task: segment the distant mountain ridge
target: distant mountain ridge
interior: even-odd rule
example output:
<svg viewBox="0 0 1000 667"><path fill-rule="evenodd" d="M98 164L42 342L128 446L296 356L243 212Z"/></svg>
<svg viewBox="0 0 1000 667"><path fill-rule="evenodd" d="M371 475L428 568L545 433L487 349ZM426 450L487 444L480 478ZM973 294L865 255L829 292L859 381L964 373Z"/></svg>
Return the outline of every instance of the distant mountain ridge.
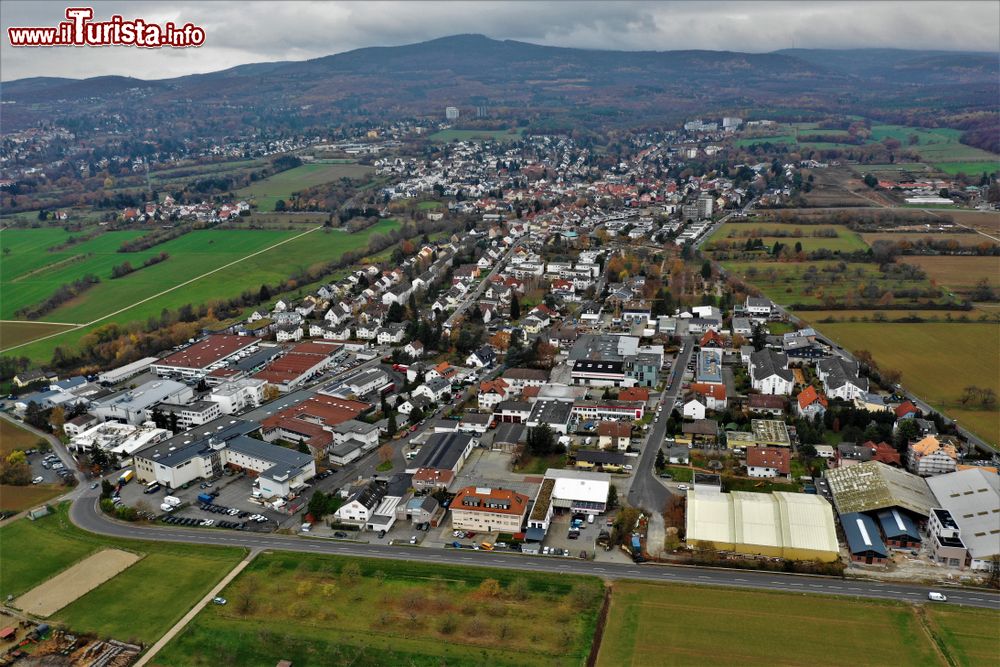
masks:
<svg viewBox="0 0 1000 667"><path fill-rule="evenodd" d="M253 63L215 72L158 80L108 76L80 80L38 77L1 83L0 92L6 101L40 105L62 103L62 112L76 112L74 102L88 99L89 109L142 114L128 104L127 90L145 93L144 103L156 108L179 102L211 106L248 105L257 108L302 108L303 120L377 113L414 114L442 113L446 105L505 107L578 117L588 112L621 118L666 114L679 116L722 109L784 108L858 112L866 106L905 110L908 114L939 107L958 112L995 111L1000 71L997 54L881 49L843 50L786 49L765 53L695 50L673 51L609 51L556 47L470 35L456 35L403 46L363 48L304 61ZM32 110L7 108L13 119L30 122Z"/></svg>

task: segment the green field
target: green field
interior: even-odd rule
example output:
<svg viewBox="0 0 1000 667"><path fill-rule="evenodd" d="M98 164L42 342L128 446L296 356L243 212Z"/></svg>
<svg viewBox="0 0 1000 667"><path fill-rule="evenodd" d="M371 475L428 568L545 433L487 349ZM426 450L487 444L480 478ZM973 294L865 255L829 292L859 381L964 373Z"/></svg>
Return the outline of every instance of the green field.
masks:
<svg viewBox="0 0 1000 667"><path fill-rule="evenodd" d="M437 132L428 137L429 141L438 142L467 141L489 139L502 142L513 142L521 139L523 132L521 128L513 130L472 130L450 129Z"/></svg>
<svg viewBox="0 0 1000 667"><path fill-rule="evenodd" d="M0 484L0 510L18 512L34 508L68 492L70 488L57 484L44 483L35 485L19 486Z"/></svg>
<svg viewBox="0 0 1000 667"><path fill-rule="evenodd" d="M624 582L614 584L610 611L597 662L599 667L712 664L716 665L765 666L917 665L945 665L913 607L901 603L853 600L841 598L648 583ZM960 664L988 664L996 660L996 628L1000 616L993 612L948 607L927 609L931 624L949 628L940 632L950 653L960 658Z"/></svg>
<svg viewBox="0 0 1000 667"><path fill-rule="evenodd" d="M125 323L158 316L163 308L175 309L185 304L197 305L208 301L236 296L248 289L255 290L263 283L273 284L287 279L292 273L334 260L346 251L365 248L373 234L384 234L399 227L397 220L385 219L358 233L319 229L295 239L296 231L212 230L190 233L171 242L190 243L191 257L182 256L189 250L178 250L176 266L196 270L198 275L246 256L246 250L258 249L285 239L292 240L191 282L181 287L95 323L99 325L110 322ZM140 296L146 298L190 278L182 278L170 270L175 257L171 252L171 259L117 280L103 282L85 294L83 298L63 305L46 318L55 321L74 321L58 319L75 317L84 322L102 309L105 314L135 301ZM56 346L74 346L92 327L85 327L23 346L11 352L41 362L49 360ZM225 251L230 240L249 245L234 256ZM88 308L87 303L94 297L102 299ZM136 281L134 285L105 285L105 283L126 283ZM164 244L150 250L160 250L170 244ZM150 282L159 279L159 285Z"/></svg>
<svg viewBox="0 0 1000 667"><path fill-rule="evenodd" d="M981 665L997 664L1000 651L997 640L1000 635L1000 617L993 611L948 606L931 608L929 616L929 625L935 633L943 639L949 653L961 667L974 667Z"/></svg>
<svg viewBox="0 0 1000 667"><path fill-rule="evenodd" d="M828 335L848 350L868 349L881 367L902 370L902 383L919 396L989 442L996 444L1000 441L1000 410L973 409L958 404L964 387L972 385L1000 392L1000 357L995 353L1000 347L1000 324L958 323L891 324L838 322L817 325L820 331Z"/></svg>
<svg viewBox="0 0 1000 667"><path fill-rule="evenodd" d="M337 181L342 178L361 178L373 172L372 168L364 165L341 163L320 163L318 164L306 164L276 174L237 191L237 197L250 198L256 200L259 211L273 211L276 203L280 199L288 199L292 194L314 186Z"/></svg>
<svg viewBox="0 0 1000 667"><path fill-rule="evenodd" d="M442 202L434 201L422 201L417 204L417 208L422 211L439 209L444 207L444 204Z"/></svg>
<svg viewBox="0 0 1000 667"><path fill-rule="evenodd" d="M294 665L469 665L550 666L583 664L590 650L603 584L595 578L458 567L435 563L418 563L270 552L260 556L222 592L230 604L205 608L155 659L157 665L273 665L280 659L290 659ZM485 578L500 583L499 595L487 594L479 589ZM361 576L352 577L344 571L356 565ZM516 580L523 589L519 595L510 587Z"/></svg>
<svg viewBox="0 0 1000 667"><path fill-rule="evenodd" d="M50 295L60 286L88 273L96 274L102 281L76 299L66 303L43 317L43 321L84 323L195 277L215 268L294 236L294 231L230 230L198 230L140 252L124 253L116 252L122 241L140 235L135 232L109 232L89 241L72 247L68 252L87 256L78 261L59 264L62 253L39 253L35 258L35 265L26 272L5 276L3 284L5 297L0 313L3 319L13 319L16 309L38 303ZM116 279L111 278L111 268L128 260L134 267L140 267L144 260L165 251L171 256L165 261ZM12 235L16 238L33 234L38 230L8 230L0 236Z"/></svg>
<svg viewBox="0 0 1000 667"><path fill-rule="evenodd" d="M52 620L68 624L72 629L124 640L132 639L147 643L155 641L200 599L217 582L237 564L244 554L243 549L117 540L83 532L68 522L68 505L63 504L56 513L36 521L20 520L0 528L0 594L18 596L92 553L104 548L124 548L143 555L142 560L70 604L55 614Z"/></svg>
<svg viewBox="0 0 1000 667"><path fill-rule="evenodd" d="M887 124L879 125L872 125L868 144L879 142L887 138L897 139L901 144L901 150L911 150L919 154L923 160L939 170L952 175L961 172L971 175L977 175L985 171L992 173L1000 167L1000 157L987 151L960 143L961 130L950 128L921 128ZM782 124L773 128L777 135L768 137L744 137L734 141L735 147L744 148L756 144L795 144L801 148L819 150L852 148L856 144L833 142L817 142L808 140L818 135L847 135L846 131L818 129L811 123ZM912 165L900 164L891 170L902 169ZM910 136L917 136L917 143L910 145ZM874 167L868 171L876 171Z"/></svg>
<svg viewBox="0 0 1000 667"><path fill-rule="evenodd" d="M791 248L797 243L801 243L803 252L809 252L820 249L845 252L864 251L869 247L857 233L842 225L793 225L795 224L746 222L732 223L727 222L714 233L706 246L709 251L715 243L722 240L743 243L754 233L754 238L760 238L769 249L776 241ZM768 232L789 233L801 232L801 236L773 236ZM836 237L813 236L814 232L834 232Z"/></svg>
<svg viewBox="0 0 1000 667"><path fill-rule="evenodd" d="M722 265L726 270L758 288L770 299L781 305L797 304L816 305L823 303L825 296L840 300L850 293L855 294L861 284L877 284L880 288L897 290L930 287L927 279L898 279L888 280L875 264L865 263L850 263L844 272L830 271L839 265L835 260L784 263L765 261L723 261ZM807 272L810 266L816 268L816 278ZM896 303L907 303L901 299Z"/></svg>

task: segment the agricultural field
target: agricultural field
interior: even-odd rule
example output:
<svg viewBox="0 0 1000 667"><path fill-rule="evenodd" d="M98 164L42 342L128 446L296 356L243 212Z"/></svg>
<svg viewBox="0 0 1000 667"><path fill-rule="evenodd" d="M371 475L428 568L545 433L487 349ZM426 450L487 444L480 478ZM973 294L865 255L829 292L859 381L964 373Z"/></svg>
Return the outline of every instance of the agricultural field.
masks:
<svg viewBox="0 0 1000 667"><path fill-rule="evenodd" d="M22 519L0 528L0 559L5 564L0 570L0 594L19 596L96 552L110 547L127 550L140 556L141 560L58 611L51 618L79 631L148 643L155 641L200 599L216 583L238 563L245 553L242 549L179 544L113 540L81 531L69 522L67 504L62 504L54 514L35 521Z"/></svg>
<svg viewBox="0 0 1000 667"><path fill-rule="evenodd" d="M21 322L7 321L0 323L0 350L19 345L47 336L72 329L76 325L59 324L36 321L32 322L28 321Z"/></svg>
<svg viewBox="0 0 1000 667"><path fill-rule="evenodd" d="M974 247L984 243L996 243L985 237L970 230L968 233L954 232L928 232L906 231L897 232L885 231L861 233L861 237L869 246L876 241L883 240L895 242L917 242L929 239L935 241L954 241L961 247Z"/></svg>
<svg viewBox="0 0 1000 667"><path fill-rule="evenodd" d="M208 301L236 296L248 289L257 289L262 284L283 281L296 271L334 260L346 251L364 248L374 234L389 232L400 225L396 220L386 219L361 232L352 233L315 227L307 234L297 231L224 230L195 231L145 252L170 251L171 259L118 279L103 281L76 300L70 301L47 315L46 319L101 325L109 322L126 323L159 316L162 309L176 309L185 304L197 305ZM36 361L49 361L55 346L74 346L92 327L87 326L17 348L17 353ZM135 305L111 316L107 314L130 303ZM178 243L185 245L174 252L169 249ZM240 252L228 251L235 242Z"/></svg>
<svg viewBox="0 0 1000 667"><path fill-rule="evenodd" d="M876 309L858 310L801 310L795 313L800 319L817 326L830 322L879 322L888 323L895 322L912 323L915 318L928 322L989 322L1000 323L1000 312L992 308L985 308L981 305L970 310L953 309L949 310L880 310Z"/></svg>
<svg viewBox="0 0 1000 667"><path fill-rule="evenodd" d="M968 176L977 176L984 173L989 174L993 174L1000 170L1000 161L996 160L991 161L986 160L975 162L936 162L934 166L938 170L950 176L954 176L960 174L964 174Z"/></svg>
<svg viewBox="0 0 1000 667"><path fill-rule="evenodd" d="M599 579L445 565L268 552L258 557L221 593L230 603L223 607L209 605L156 656L156 664L167 666L274 664L282 658L296 665L314 664L367 666L380 665L500 665L519 666L582 665L589 654L603 588Z"/></svg>
<svg viewBox="0 0 1000 667"><path fill-rule="evenodd" d="M519 128L510 130L489 130L483 129L469 130L453 129L443 130L429 135L428 139L433 142L444 143L454 141L467 141L487 139L503 142L511 142L520 140L524 131Z"/></svg>
<svg viewBox="0 0 1000 667"><path fill-rule="evenodd" d="M19 486L0 484L0 510L18 512L30 509L41 505L71 490L60 484L43 484Z"/></svg>
<svg viewBox="0 0 1000 667"><path fill-rule="evenodd" d="M994 611L949 606L930 608L928 616L928 625L935 634L942 638L949 653L956 663L962 667L970 667L995 663L997 659L997 637L1000 632L1000 619Z"/></svg>
<svg viewBox="0 0 1000 667"><path fill-rule="evenodd" d="M41 437L17 425L12 423L6 419L0 418L0 456L5 456L15 450L26 450L35 447Z"/></svg>
<svg viewBox="0 0 1000 667"><path fill-rule="evenodd" d="M861 322L839 322L818 325L819 330L850 351L865 349L871 352L876 362L883 367L902 371L902 384L919 396L989 442L1000 443L1000 410L960 405L964 387L972 385L1000 392L1000 360L995 352L1000 346L1000 325L987 323L924 323L920 324Z"/></svg>
<svg viewBox="0 0 1000 667"><path fill-rule="evenodd" d="M961 294L966 295L985 277L996 290L1000 276L1000 257L992 256L908 256L899 258L899 261L918 266L924 270L930 279Z"/></svg>
<svg viewBox="0 0 1000 667"><path fill-rule="evenodd" d="M880 288L894 290L930 288L929 282L925 279L888 278L874 263L851 263L841 272L838 260L828 260L805 262L771 262L762 257L762 261L723 261L722 265L727 271L761 290L771 300L782 305L819 305L831 299L840 304L847 298L857 299L858 288L864 285L876 285ZM909 303L905 300L898 299L894 303Z"/></svg>
<svg viewBox="0 0 1000 667"><path fill-rule="evenodd" d="M801 242L804 253L819 249L844 252L863 251L867 249L867 245L858 234L842 225L798 225L778 223L737 222L727 222L715 232L706 247L710 251L714 244L722 240L734 241L742 243L751 238L760 238L766 247L771 247L776 242L792 247ZM835 236L819 236L815 234L832 234Z"/></svg>
<svg viewBox="0 0 1000 667"><path fill-rule="evenodd" d="M321 163L319 164L305 164L292 169L280 172L237 191L236 196L243 198L251 198L255 200L259 211L273 211L278 200L289 198L292 194L314 186L337 181L342 178L361 178L373 172L372 167L351 163Z"/></svg>
<svg viewBox="0 0 1000 667"><path fill-rule="evenodd" d="M899 603L851 600L827 597L662 584L616 582L597 664L601 667L628 665L673 665L714 664L788 666L807 664L818 667L848 665L946 665L912 606ZM996 613L954 608L954 618L947 615L945 611L935 608L926 611L934 627L940 625L947 648L964 664L987 664L974 661L980 656L995 656L995 641ZM993 653L988 653L990 636L994 638Z"/></svg>

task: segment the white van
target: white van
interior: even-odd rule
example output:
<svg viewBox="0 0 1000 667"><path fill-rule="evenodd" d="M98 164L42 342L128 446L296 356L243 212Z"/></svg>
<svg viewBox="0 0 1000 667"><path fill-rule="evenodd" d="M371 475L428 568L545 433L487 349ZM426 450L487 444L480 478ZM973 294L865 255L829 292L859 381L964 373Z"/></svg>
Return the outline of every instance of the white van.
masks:
<svg viewBox="0 0 1000 667"><path fill-rule="evenodd" d="M592 514L588 514L587 519L587 523L589 524L593 524L594 522L594 515Z"/></svg>

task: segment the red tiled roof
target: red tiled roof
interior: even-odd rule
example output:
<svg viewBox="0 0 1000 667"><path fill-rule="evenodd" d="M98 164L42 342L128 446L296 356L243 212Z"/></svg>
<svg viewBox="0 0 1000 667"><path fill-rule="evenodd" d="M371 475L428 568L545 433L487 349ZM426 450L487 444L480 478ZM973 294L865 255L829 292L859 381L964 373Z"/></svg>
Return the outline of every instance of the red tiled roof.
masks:
<svg viewBox="0 0 1000 667"><path fill-rule="evenodd" d="M798 396L798 403L801 409L804 409L813 403L818 401L825 409L828 405L828 401L822 394L818 393L814 386L809 385Z"/></svg>
<svg viewBox="0 0 1000 667"><path fill-rule="evenodd" d="M721 384L705 383L693 383L689 386L691 391L705 397L711 397L717 400L726 400L727 396L725 385Z"/></svg>
<svg viewBox="0 0 1000 667"><path fill-rule="evenodd" d="M917 408L911 401L907 400L900 404L895 410L895 415L898 419L909 413L919 412Z"/></svg>
<svg viewBox="0 0 1000 667"><path fill-rule="evenodd" d="M627 438L631 436L631 424L624 422L601 422L598 426L598 432L599 436L607 436L621 438Z"/></svg>
<svg viewBox="0 0 1000 667"><path fill-rule="evenodd" d="M752 447L747 450L747 467L764 467L776 469L779 474L788 474L790 471L790 451L785 448L759 447Z"/></svg>
<svg viewBox="0 0 1000 667"><path fill-rule="evenodd" d="M640 387L630 387L622 389L619 393L619 400L626 401L647 401L649 398L649 392L648 388Z"/></svg>
<svg viewBox="0 0 1000 667"><path fill-rule="evenodd" d="M484 489L470 486L462 489L457 493L449 506L452 512L465 511L517 516L525 514L529 497L507 489ZM505 503L506 507L496 506L500 503ZM494 506L488 506L492 502Z"/></svg>

